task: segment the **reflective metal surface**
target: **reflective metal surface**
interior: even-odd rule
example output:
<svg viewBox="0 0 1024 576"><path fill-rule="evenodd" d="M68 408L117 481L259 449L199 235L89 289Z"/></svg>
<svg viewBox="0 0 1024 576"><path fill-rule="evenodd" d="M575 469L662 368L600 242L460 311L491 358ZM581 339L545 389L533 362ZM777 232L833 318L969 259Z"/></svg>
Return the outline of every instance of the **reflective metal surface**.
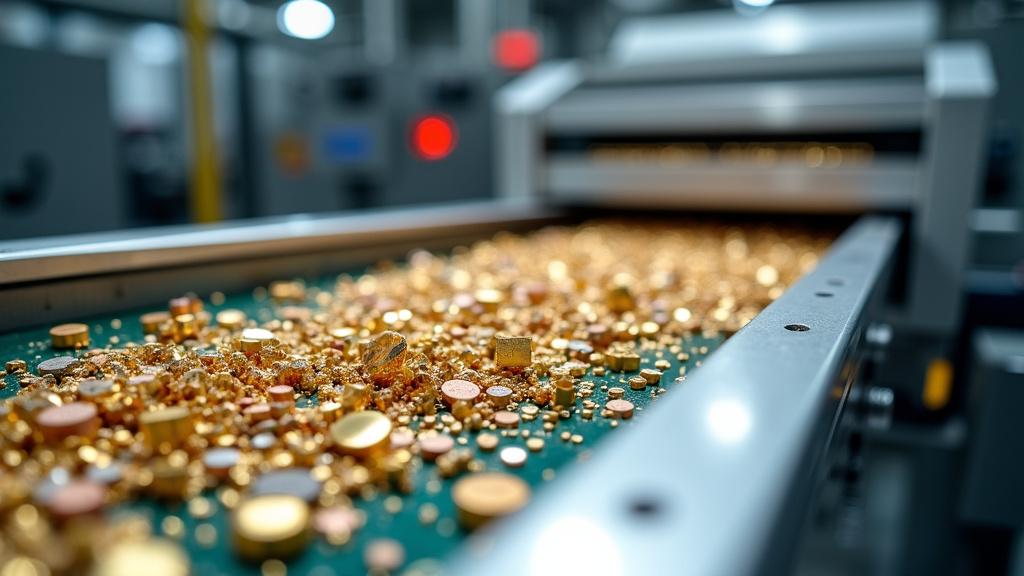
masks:
<svg viewBox="0 0 1024 576"><path fill-rule="evenodd" d="M414 247L441 251L490 236L499 231L525 231L560 219L559 212L529 199L354 212L342 215L271 218L231 224L140 229L123 232L57 237L0 243L0 329L7 330L150 305L187 292L239 291L284 278L320 276L371 264L381 259L401 257Z"/></svg>
<svg viewBox="0 0 1024 576"><path fill-rule="evenodd" d="M902 230L896 220L865 218L840 238L819 266L726 343L686 380L668 392L637 427L613 436L595 450L590 460L565 470L518 516L478 533L448 567L451 576L485 573L495 576L586 574L611 576L673 574L736 575L788 573L791 555L814 493L832 437L857 374L858 350L874 297L884 283L887 266Z"/></svg>
<svg viewBox="0 0 1024 576"><path fill-rule="evenodd" d="M469 203L401 209L365 211L336 215L300 215L223 224L141 229L110 233L52 237L0 243L0 285L57 278L128 271L217 261L364 246L373 246L496 230L503 226L531 225L552 217L554 212L531 200Z"/></svg>

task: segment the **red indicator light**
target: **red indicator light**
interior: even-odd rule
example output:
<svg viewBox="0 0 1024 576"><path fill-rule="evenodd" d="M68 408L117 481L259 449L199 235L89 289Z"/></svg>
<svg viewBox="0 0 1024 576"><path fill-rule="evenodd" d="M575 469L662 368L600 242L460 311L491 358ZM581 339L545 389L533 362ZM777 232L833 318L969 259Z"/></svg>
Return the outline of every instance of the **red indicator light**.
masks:
<svg viewBox="0 0 1024 576"><path fill-rule="evenodd" d="M457 132L454 122L447 117L435 115L418 118L413 125L411 146L414 153L422 160L431 161L440 160L450 155L457 145Z"/></svg>
<svg viewBox="0 0 1024 576"><path fill-rule="evenodd" d="M540 58L540 40L535 32L528 30L504 30L498 32L494 38L493 45L493 53L494 63L499 67L507 70L518 71L526 70L536 64Z"/></svg>

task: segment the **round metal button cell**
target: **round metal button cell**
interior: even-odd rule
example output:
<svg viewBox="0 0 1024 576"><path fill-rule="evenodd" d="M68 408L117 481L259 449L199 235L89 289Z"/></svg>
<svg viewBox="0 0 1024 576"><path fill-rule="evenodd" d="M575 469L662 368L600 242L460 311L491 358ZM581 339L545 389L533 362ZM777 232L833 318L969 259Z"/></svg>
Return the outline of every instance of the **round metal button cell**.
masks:
<svg viewBox="0 0 1024 576"><path fill-rule="evenodd" d="M256 478L251 488L250 495L255 496L274 494L287 494L296 496L308 503L314 503L319 497L322 486L320 482L311 477L309 469L303 468L287 468L266 473Z"/></svg>
<svg viewBox="0 0 1024 576"><path fill-rule="evenodd" d="M422 458L426 461L434 461L439 457L454 448L454 441L451 436L444 434L435 434L431 434L421 435L418 442Z"/></svg>
<svg viewBox="0 0 1024 576"><path fill-rule="evenodd" d="M514 391L506 386L498 385L487 387L486 394L487 398L497 407L502 408L508 405Z"/></svg>
<svg viewBox="0 0 1024 576"><path fill-rule="evenodd" d="M526 463L528 456L526 451L520 447L512 446L501 450L499 457L503 464L510 468L517 468L521 467Z"/></svg>
<svg viewBox="0 0 1024 576"><path fill-rule="evenodd" d="M99 429L98 411L94 404L82 402L73 402L59 406L51 406L40 411L36 418L36 422L43 436L48 442L57 443L70 436L79 436L89 439L95 438Z"/></svg>
<svg viewBox="0 0 1024 576"><path fill-rule="evenodd" d="M615 399L610 401L606 404L606 408L611 411L614 417L619 418L627 419L631 418L633 414L634 406L631 402L621 399Z"/></svg>
<svg viewBox="0 0 1024 576"><path fill-rule="evenodd" d="M520 421L520 417L517 413L503 410L495 413L492 417L493 421L498 427L507 428L514 428L518 427Z"/></svg>
<svg viewBox="0 0 1024 576"><path fill-rule="evenodd" d="M474 402L480 394L480 387L470 381L456 379L444 382L441 387L441 394L445 401L450 405L452 405L459 401Z"/></svg>
<svg viewBox="0 0 1024 576"><path fill-rule="evenodd" d="M38 372L40 376L49 375L54 375L58 380L65 375L72 369L80 365L81 361L76 358L67 356L60 356L40 362L37 367Z"/></svg>

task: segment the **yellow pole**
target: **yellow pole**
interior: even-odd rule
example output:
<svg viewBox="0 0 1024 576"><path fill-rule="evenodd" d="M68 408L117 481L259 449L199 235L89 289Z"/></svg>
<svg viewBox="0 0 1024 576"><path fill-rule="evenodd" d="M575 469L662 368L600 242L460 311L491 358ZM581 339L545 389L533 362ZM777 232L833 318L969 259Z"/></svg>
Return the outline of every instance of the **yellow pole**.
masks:
<svg viewBox="0 0 1024 576"><path fill-rule="evenodd" d="M190 198L192 220L198 222L214 222L222 219L221 187L219 158L214 130L208 53L210 35L204 16L207 7L206 0L182 0L184 7L184 30L188 47L188 77L192 108L193 150Z"/></svg>

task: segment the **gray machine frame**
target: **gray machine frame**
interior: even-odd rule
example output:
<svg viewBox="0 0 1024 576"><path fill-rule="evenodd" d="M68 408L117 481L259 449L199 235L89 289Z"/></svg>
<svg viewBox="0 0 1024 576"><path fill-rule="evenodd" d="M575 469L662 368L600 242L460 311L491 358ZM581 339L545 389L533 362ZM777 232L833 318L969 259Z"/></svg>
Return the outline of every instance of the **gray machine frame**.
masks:
<svg viewBox="0 0 1024 576"><path fill-rule="evenodd" d="M556 204L623 207L832 213L903 212L910 215L905 305L890 309L888 320L895 328L946 338L959 322L962 287L970 244L970 218L981 183L989 103L997 88L987 48L976 42L924 43L927 34L912 35L916 45L901 45L885 52L874 44L850 50L731 57L705 61L684 54L681 62L626 63L573 60L546 63L501 89L495 97L496 130L495 183L501 197L539 197ZM629 138L679 136L714 133L771 142L781 134L808 132L873 132L916 126L922 133L921 151L916 158L877 158L869 165L822 170L796 166L727 166L722 164L667 166L656 162L593 162L581 154L557 154L546 150L546 139L583 130ZM827 80L813 79L818 73L833 77Z"/></svg>

